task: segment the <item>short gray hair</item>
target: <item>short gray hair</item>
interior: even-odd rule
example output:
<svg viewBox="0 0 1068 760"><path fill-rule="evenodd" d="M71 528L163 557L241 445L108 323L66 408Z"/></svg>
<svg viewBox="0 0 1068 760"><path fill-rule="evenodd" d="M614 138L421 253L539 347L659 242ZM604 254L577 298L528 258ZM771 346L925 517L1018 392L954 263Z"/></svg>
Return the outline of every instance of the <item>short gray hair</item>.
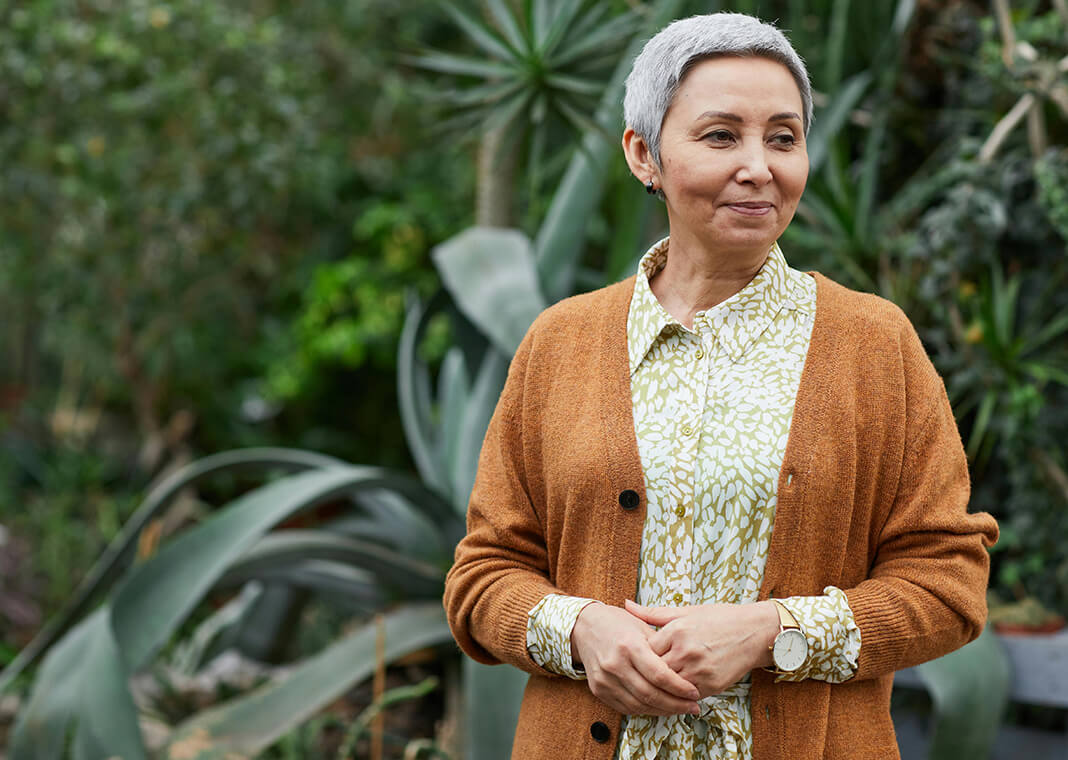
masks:
<svg viewBox="0 0 1068 760"><path fill-rule="evenodd" d="M626 81L624 101L624 120L648 145L656 164L660 165L660 139L663 120L686 73L701 60L720 56L763 57L783 64L790 72L798 86L803 104L803 125L806 136L812 121L812 98L810 82L806 67L783 33L774 26L747 15L738 13L718 13L694 16L672 22L649 40L635 60Z"/></svg>

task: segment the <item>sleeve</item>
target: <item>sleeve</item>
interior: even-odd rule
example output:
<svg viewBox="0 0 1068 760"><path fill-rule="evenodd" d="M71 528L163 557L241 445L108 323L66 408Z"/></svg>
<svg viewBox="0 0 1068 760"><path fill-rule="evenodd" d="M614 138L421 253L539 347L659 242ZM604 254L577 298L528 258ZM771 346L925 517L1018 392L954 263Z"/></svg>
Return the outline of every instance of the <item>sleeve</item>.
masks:
<svg viewBox="0 0 1068 760"><path fill-rule="evenodd" d="M538 322L536 321L513 357L502 394L488 426L467 511L467 534L456 546L454 562L446 577L443 601L449 626L460 648L473 659L484 664L509 663L530 673L546 676L558 675L538 665L527 652L527 614L548 594L563 593L550 582L548 554L541 519L530 496L523 452L523 403L528 363Z"/></svg>
<svg viewBox="0 0 1068 760"><path fill-rule="evenodd" d="M945 388L908 321L902 343L904 388L906 404L904 448L897 487L879 527L874 525L875 551L868 579L845 592L863 640L855 676L857 680L877 677L939 657L975 639L984 628L986 617L986 591L990 559L987 550L998 538L997 524L989 514L967 512L970 489L967 461Z"/></svg>
<svg viewBox="0 0 1068 760"><path fill-rule="evenodd" d="M586 676L584 669L573 662L571 646L571 634L580 612L596 600L557 594L551 594L544 597L529 613L527 631L527 648L532 658L539 666L576 680L583 680Z"/></svg>
<svg viewBox="0 0 1068 760"><path fill-rule="evenodd" d="M854 677L861 645L861 636L844 591L829 585L821 596L799 596L776 600L789 610L801 627L808 641L809 656L803 667L792 673L779 675L776 681L798 681L813 679L833 683L842 683Z"/></svg>

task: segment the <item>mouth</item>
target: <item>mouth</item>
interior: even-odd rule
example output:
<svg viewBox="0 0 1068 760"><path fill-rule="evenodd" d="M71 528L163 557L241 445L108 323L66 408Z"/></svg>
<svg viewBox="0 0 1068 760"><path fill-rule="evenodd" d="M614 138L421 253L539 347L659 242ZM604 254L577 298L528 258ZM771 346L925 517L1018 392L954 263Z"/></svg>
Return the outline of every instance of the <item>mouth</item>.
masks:
<svg viewBox="0 0 1068 760"><path fill-rule="evenodd" d="M738 213L748 216L761 216L770 212L774 207L772 203L765 201L744 201L742 202L730 203L726 204L728 208Z"/></svg>

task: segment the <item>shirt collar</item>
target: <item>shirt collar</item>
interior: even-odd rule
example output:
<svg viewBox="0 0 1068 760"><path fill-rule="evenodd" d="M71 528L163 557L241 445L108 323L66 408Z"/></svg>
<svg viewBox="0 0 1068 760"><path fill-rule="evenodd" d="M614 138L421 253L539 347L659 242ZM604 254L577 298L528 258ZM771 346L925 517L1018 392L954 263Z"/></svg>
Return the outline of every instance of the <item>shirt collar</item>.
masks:
<svg viewBox="0 0 1068 760"><path fill-rule="evenodd" d="M733 362L738 362L753 343L767 328L782 308L798 309L798 304L793 294L799 278L806 275L789 267L779 246L774 244L764 264L753 279L740 291L721 303L696 315L692 331L702 334L711 333ZM627 324L629 367L632 375L654 344L666 330L686 330L681 324L665 310L651 290L649 280L665 266L669 250L669 238L664 238L649 249L639 263Z"/></svg>

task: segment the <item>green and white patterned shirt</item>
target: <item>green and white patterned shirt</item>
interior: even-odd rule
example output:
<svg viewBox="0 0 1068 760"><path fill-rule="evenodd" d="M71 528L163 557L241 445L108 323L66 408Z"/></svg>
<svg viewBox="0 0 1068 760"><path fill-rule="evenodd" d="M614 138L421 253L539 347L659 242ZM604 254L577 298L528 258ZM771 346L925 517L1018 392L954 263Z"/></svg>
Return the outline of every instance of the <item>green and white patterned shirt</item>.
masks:
<svg viewBox="0 0 1068 760"><path fill-rule="evenodd" d="M643 530L637 601L650 607L755 602L763 579L774 517L778 479L815 315L816 287L814 279L788 266L777 244L754 279L730 299L696 315L690 330L666 312L648 284L667 262L669 242L665 237L641 259L627 325L635 430L646 483L648 510ZM619 760L650 760L688 758L695 760L750 760L752 744L748 676L723 693L701 700L701 716L627 716L616 755ZM808 638L810 655L802 669L779 680L817 679L838 684L855 674L861 636L842 590L827 586L823 595L780 600L795 616ZM570 634L581 609L594 600L549 594L528 613L527 647L535 663L571 678L584 678L571 661Z"/></svg>

